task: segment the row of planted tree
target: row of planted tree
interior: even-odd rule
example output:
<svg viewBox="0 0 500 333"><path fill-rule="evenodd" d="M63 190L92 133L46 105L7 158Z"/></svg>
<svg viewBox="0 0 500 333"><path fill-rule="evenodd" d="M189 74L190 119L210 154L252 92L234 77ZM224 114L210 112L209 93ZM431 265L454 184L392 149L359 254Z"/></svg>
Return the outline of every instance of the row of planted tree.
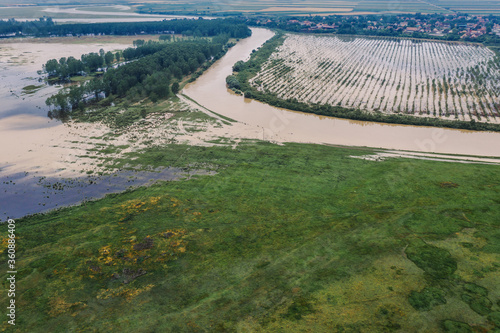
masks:
<svg viewBox="0 0 500 333"><path fill-rule="evenodd" d="M227 85L237 92L241 92L248 98L252 98L277 107L335 117L369 121L405 124L481 130L500 131L500 125L492 123L480 122L473 118L467 121L442 119L437 117L417 117L413 115L392 113L371 112L357 108L347 107L333 103L321 103L317 101L298 99L301 95L293 96L287 96L285 90L281 95L268 89L258 89L263 85L263 81L259 82L263 77L257 75L270 66L280 66L284 62L272 56L275 50L282 45L286 38L278 34L261 47L259 51L255 52L247 62L239 61L233 67L234 73L226 78ZM329 65L321 61L315 64L315 74L304 75L297 73L296 78L304 77L311 81L316 80L321 73L321 69ZM294 85L287 82L276 84L277 90L288 86L288 91L294 91ZM282 66L282 76L276 76L276 78L287 80L287 75L292 69ZM328 84L324 81L322 87L317 87L318 91L322 89L328 89ZM314 52L310 47L309 59ZM365 76L363 82L371 77ZM292 81L293 76L288 77ZM314 92L309 88L308 92ZM391 61L387 61L388 66Z"/></svg>
<svg viewBox="0 0 500 333"><path fill-rule="evenodd" d="M274 94L283 99L296 99L303 102L335 105L351 108L388 113L403 113L417 115L432 115L438 117L468 120L472 119L481 120L496 119L499 115L498 96L500 92L500 62L494 52L484 47L467 45L460 43L449 43L392 39L322 37L299 35L289 35L284 42L263 66L262 70L252 80L252 84L260 90Z"/></svg>

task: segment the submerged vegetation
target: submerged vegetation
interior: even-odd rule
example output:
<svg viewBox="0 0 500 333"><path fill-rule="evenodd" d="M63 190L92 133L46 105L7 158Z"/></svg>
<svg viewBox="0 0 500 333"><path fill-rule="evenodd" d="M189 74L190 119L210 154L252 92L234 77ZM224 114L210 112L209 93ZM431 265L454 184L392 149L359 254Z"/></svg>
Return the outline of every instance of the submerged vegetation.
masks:
<svg viewBox="0 0 500 333"><path fill-rule="evenodd" d="M500 86L500 60L491 49L459 43L450 43L409 40L370 38L346 38L333 36L287 35L285 42L271 56L251 82L259 91L275 94L282 99L295 99L302 102L334 105L371 111L379 111L386 114L399 113L403 114L432 116L450 120L454 119L484 121L493 120L500 116L500 105L496 99Z"/></svg>

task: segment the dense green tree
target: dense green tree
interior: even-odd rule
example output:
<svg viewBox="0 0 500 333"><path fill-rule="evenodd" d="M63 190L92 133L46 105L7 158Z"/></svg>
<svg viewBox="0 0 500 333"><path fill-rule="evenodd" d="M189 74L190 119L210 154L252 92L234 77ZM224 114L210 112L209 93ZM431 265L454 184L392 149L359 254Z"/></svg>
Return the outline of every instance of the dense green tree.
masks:
<svg viewBox="0 0 500 333"><path fill-rule="evenodd" d="M84 67L83 63L79 60L78 60L73 57L68 57L66 64L68 68L68 73L70 76L77 75L84 71L85 68Z"/></svg>
<svg viewBox="0 0 500 333"><path fill-rule="evenodd" d="M59 64L57 60L56 59L52 59L48 61L47 62L44 66L43 65L45 71L47 72L49 76L53 76L57 75L59 67Z"/></svg>
<svg viewBox="0 0 500 333"><path fill-rule="evenodd" d="M105 55L104 57L105 63L107 67L111 66L115 58L115 55L110 51L108 51Z"/></svg>
<svg viewBox="0 0 500 333"><path fill-rule="evenodd" d="M90 54L85 54L81 56L81 60L85 67L89 72L94 72L98 69L102 67L104 63L104 58L97 53L88 53Z"/></svg>
<svg viewBox="0 0 500 333"><path fill-rule="evenodd" d="M178 82L176 81L174 82L173 83L171 89L171 90L173 94L177 94L179 91L180 87Z"/></svg>
<svg viewBox="0 0 500 333"><path fill-rule="evenodd" d="M134 42L133 40L133 45L136 47L142 46L146 43L145 42L144 40L135 40Z"/></svg>
<svg viewBox="0 0 500 333"><path fill-rule="evenodd" d="M69 88L68 101L74 111L77 108L83 100L84 98L84 88L82 87L76 86L72 86Z"/></svg>

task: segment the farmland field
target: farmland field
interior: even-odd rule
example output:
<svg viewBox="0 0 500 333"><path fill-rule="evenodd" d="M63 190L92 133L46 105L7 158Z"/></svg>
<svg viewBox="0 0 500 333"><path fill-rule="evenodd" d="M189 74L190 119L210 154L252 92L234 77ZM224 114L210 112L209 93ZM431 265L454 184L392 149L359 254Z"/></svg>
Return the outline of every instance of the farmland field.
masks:
<svg viewBox="0 0 500 333"><path fill-rule="evenodd" d="M481 0L472 2L467 0L454 1L450 0L431 0L427 1L409 0L405 1L395 0L369 0L345 1L339 0L335 1L325 0L257 0L252 2L239 0L232 1L224 0L211 1L205 0L152 1L146 0L142 1L121 1L120 5L129 5L131 11L139 11L143 13L158 13L158 12L183 15L187 14L214 15L239 13L264 15L351 15L374 14L419 13L436 13L451 14L459 12L473 14L500 14L500 3L496 1ZM1 17L6 18L14 17L19 18L34 18L43 16L43 9L54 4L61 6L81 6L82 2L76 2L72 0L60 0L56 2L47 0L22 0L9 9L2 8ZM96 5L103 6L106 2L92 0L84 2L86 6ZM0 0L0 6L13 6L12 0ZM117 5L109 1L108 5ZM59 12L58 17L63 15Z"/></svg>
<svg viewBox="0 0 500 333"><path fill-rule="evenodd" d="M498 56L491 50L482 46L460 43L447 43L387 38L357 38L329 36L294 35L290 34L269 58L260 71L251 81L252 85L261 91L275 94L282 99L295 99L300 102L336 105L348 108L382 112L389 114L397 113L453 119L498 122L500 107L498 99L500 91L500 66Z"/></svg>
<svg viewBox="0 0 500 333"><path fill-rule="evenodd" d="M486 14L491 14L498 15L500 12L500 2L496 1L483 1L473 2L465 0L434 0L428 2L437 6L456 12L466 12L466 13L479 15Z"/></svg>

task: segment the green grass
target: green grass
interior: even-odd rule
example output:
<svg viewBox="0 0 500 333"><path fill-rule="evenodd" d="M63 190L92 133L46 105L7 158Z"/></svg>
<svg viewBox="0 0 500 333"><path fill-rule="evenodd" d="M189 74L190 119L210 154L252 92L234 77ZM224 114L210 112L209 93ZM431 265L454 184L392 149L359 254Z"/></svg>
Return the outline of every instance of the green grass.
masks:
<svg viewBox="0 0 500 333"><path fill-rule="evenodd" d="M395 159L373 162L349 157L373 151L302 144L273 145L269 143L244 141L236 148L168 145L126 155L117 165L172 166L196 168L205 165L218 172L215 176L196 176L188 180L163 183L114 195L76 207L18 220L16 230L18 245L16 306L18 311L16 325L8 329L19 332L111 331L130 332L305 332L339 332L438 331L466 329L471 325L487 330L493 328L498 318L500 291L499 283L500 167L488 165L469 165L418 160ZM0 304L7 304L6 293L1 293ZM7 228L3 225L0 232L5 239ZM446 182L457 184L452 187L441 185ZM440 272L439 265L450 268Z"/></svg>

